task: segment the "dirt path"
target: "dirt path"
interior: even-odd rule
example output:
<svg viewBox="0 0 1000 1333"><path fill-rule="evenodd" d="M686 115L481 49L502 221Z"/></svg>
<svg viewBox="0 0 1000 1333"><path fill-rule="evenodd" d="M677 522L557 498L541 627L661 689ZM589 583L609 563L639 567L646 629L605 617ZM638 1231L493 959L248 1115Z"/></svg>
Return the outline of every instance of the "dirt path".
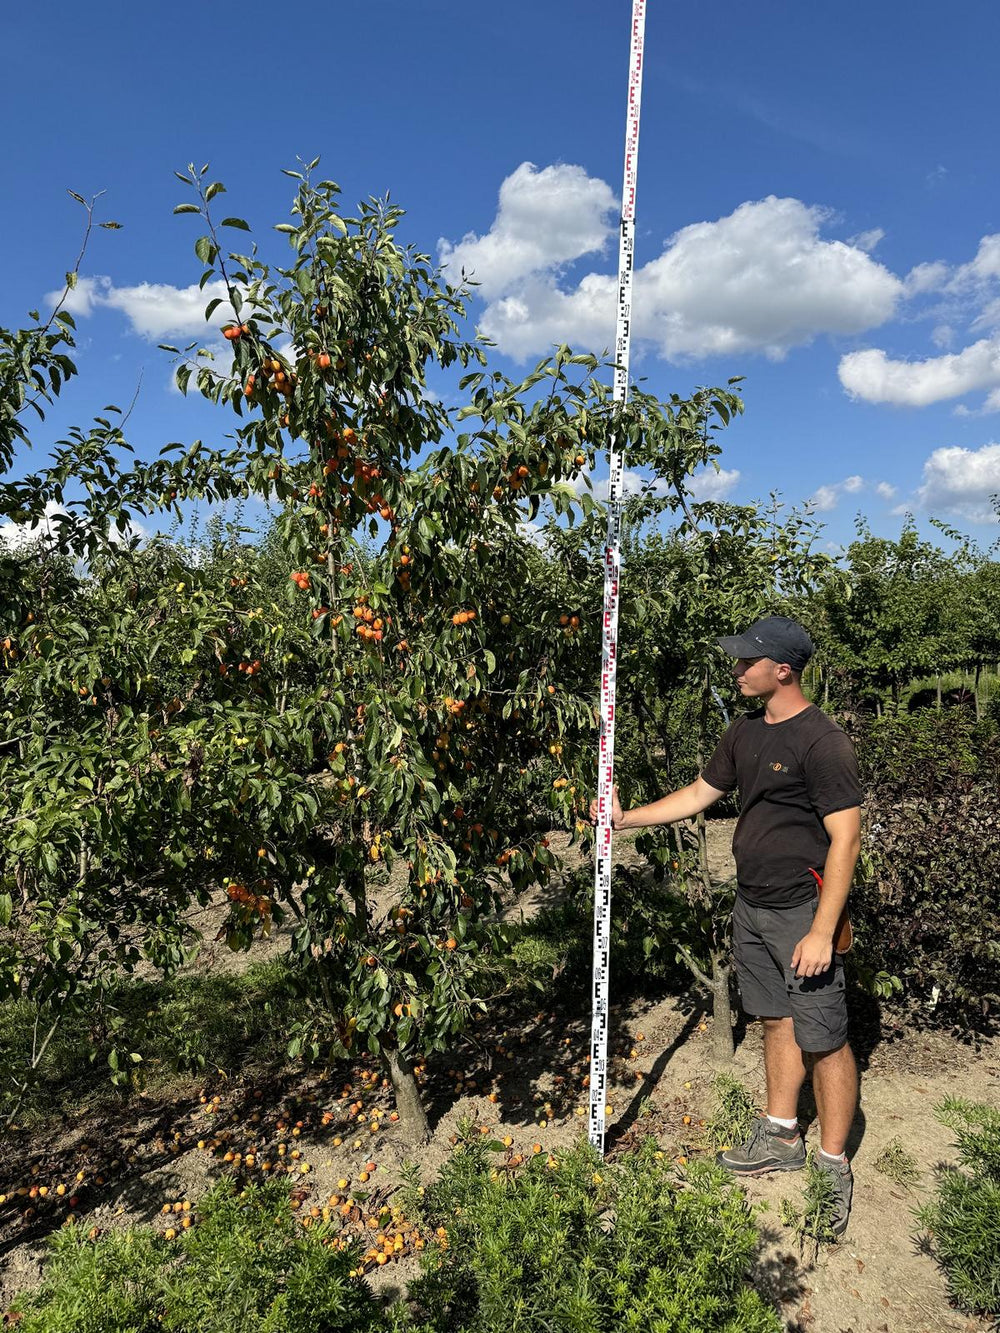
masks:
<svg viewBox="0 0 1000 1333"><path fill-rule="evenodd" d="M169 1098L135 1097L113 1116L81 1118L30 1136L14 1135L0 1150L0 1193L46 1184L49 1194L34 1200L35 1215L23 1221L24 1196L0 1207L0 1311L15 1292L38 1283L43 1239L64 1217L73 1196L77 1217L98 1228L140 1222L163 1226L163 1203L198 1198L221 1173L246 1169L223 1160L227 1151L292 1167L306 1211L359 1189L362 1169L371 1162L368 1210L396 1193L409 1154L391 1117L392 1101L373 1062L318 1075L288 1071L265 1085L177 1083ZM755 1279L781 1312L789 1333L970 1333L987 1327L950 1309L940 1270L914 1244L912 1211L933 1186L933 1166L956 1159L949 1137L933 1118L933 1107L947 1094L1000 1103L1000 1041L973 1050L944 1037L896 1031L893 1040L876 1038L863 1053L861 1102L851 1142L857 1188L851 1224L842 1244L823 1249L814 1263L800 1256L792 1235L779 1221L779 1201L801 1199L801 1176L748 1182L749 1197L767 1207L760 1217L762 1247ZM476 1125L494 1137L513 1136L511 1153L558 1152L586 1133L588 1016L554 991L543 1010L505 1020L500 1012L478 1026L455 1052L429 1063L422 1084L433 1123L433 1142L419 1153L421 1176L429 1181L447 1157L462 1126ZM609 1154L622 1151L649 1132L674 1157L706 1152L698 1122L712 1115L711 1023L700 994L692 992L620 1006L612 1013ZM924 1170L914 1191L903 1190L874 1169L874 1160L892 1137L898 1137ZM733 1071L759 1099L764 1095L759 1027L750 1023L738 1047ZM371 1280L386 1291L401 1291L417 1270L416 1256L405 1256L375 1271ZM726 875L731 824L710 825L713 868ZM633 855L627 838L620 838L617 855L626 860ZM536 899L528 897L514 907L530 915ZM203 957L195 969L214 965Z"/></svg>

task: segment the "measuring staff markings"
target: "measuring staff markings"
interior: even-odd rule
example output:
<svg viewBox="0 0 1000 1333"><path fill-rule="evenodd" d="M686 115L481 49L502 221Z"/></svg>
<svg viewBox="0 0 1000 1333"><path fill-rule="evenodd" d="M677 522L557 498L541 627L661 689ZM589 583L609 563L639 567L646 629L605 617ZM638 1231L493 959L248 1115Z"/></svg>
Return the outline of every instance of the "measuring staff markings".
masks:
<svg viewBox="0 0 1000 1333"><path fill-rule="evenodd" d="M617 437L612 436L609 459L608 523L605 549L602 642L601 705L597 797L598 814L595 847L595 876L589 1140L603 1155L607 1104L607 1064L611 906L612 795L614 774L614 730L619 590L621 569L621 531L624 464ZM645 13L645 0L633 0L620 241L613 400L623 407L628 398L628 383L636 189Z"/></svg>

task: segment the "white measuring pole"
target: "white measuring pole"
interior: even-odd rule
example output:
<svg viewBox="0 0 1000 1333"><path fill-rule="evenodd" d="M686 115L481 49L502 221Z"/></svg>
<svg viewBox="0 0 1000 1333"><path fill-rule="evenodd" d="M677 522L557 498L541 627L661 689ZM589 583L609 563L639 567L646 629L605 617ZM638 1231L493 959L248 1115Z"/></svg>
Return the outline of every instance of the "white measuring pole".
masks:
<svg viewBox="0 0 1000 1333"><path fill-rule="evenodd" d="M603 1155L606 1117L609 1002L609 948L611 924L611 895L612 793L614 777L614 733L623 464L619 441L612 437L609 457L610 474L604 584L601 692L601 715L597 796L598 816L595 850L595 887L589 1135L590 1141ZM620 243L614 402L624 405L628 395L628 384L637 169L645 14L646 0L633 0Z"/></svg>

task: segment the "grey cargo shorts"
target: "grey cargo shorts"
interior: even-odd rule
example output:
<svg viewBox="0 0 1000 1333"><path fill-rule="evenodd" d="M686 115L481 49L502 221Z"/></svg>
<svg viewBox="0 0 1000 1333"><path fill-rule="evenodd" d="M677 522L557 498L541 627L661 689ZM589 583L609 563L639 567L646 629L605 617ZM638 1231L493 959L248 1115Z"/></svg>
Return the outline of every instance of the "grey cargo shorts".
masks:
<svg viewBox="0 0 1000 1333"><path fill-rule="evenodd" d="M830 968L814 977L796 977L790 963L796 945L810 930L818 903L818 894L804 904L786 908L753 907L738 894L733 913L734 954L742 1007L747 1014L762 1017L792 1017L796 1044L806 1053L837 1050L847 1042L847 1017L843 959L835 953Z"/></svg>

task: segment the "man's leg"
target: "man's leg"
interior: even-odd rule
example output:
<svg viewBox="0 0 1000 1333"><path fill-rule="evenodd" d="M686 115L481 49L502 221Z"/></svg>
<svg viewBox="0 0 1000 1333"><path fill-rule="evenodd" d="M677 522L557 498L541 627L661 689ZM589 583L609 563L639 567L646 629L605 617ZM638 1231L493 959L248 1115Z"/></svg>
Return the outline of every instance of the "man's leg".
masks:
<svg viewBox="0 0 1000 1333"><path fill-rule="evenodd" d="M795 1040L793 1020L790 1016L779 1018L763 1018L764 1034L764 1057L767 1094L767 1113L777 1120L794 1120L797 1115L798 1099L807 1069L803 1054Z"/></svg>
<svg viewBox="0 0 1000 1333"><path fill-rule="evenodd" d="M805 1056L812 1070L813 1087L821 1131L821 1148L828 1156L839 1158L844 1154L848 1136L856 1111L858 1095L858 1078L856 1064L850 1046L846 1043L836 1050L815 1053Z"/></svg>
<svg viewBox="0 0 1000 1333"><path fill-rule="evenodd" d="M716 1155L718 1163L737 1175L759 1175L778 1170L798 1170L805 1166L806 1157L804 1144L796 1122L797 1098L806 1072L802 1053L795 1042L791 1017L763 1018L765 1071L767 1086L767 1113L759 1118L745 1143L725 1148Z"/></svg>

